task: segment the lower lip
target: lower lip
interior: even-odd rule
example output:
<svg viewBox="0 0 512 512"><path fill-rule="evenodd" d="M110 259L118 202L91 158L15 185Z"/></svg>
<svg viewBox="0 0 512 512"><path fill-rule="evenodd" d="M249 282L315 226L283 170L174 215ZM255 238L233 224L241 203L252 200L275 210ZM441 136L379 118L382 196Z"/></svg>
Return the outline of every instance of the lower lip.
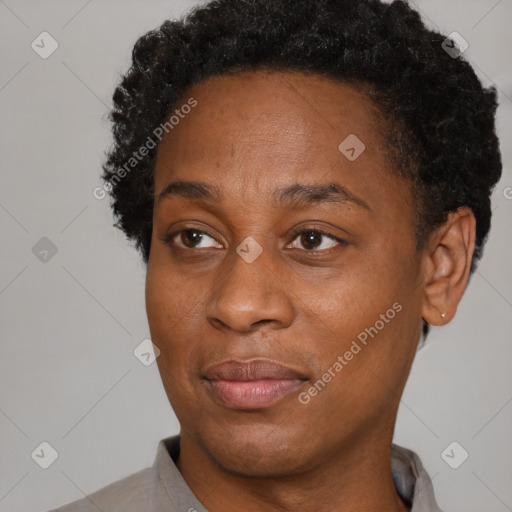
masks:
<svg viewBox="0 0 512 512"><path fill-rule="evenodd" d="M295 391L303 385L304 381L299 379L261 379L263 380L241 381L215 380L207 380L210 389L215 397L225 404L233 408L242 409L256 409L270 406L287 395Z"/></svg>

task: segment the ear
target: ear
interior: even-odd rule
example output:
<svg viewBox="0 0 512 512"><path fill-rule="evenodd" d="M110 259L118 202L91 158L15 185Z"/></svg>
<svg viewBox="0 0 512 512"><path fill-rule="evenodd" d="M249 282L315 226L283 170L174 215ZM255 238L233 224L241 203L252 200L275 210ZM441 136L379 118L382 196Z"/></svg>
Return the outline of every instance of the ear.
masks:
<svg viewBox="0 0 512 512"><path fill-rule="evenodd" d="M472 211L466 207L460 207L456 212L450 212L445 223L438 228L431 234L425 255L424 294L422 312L422 318L432 325L443 325L449 322L454 317L468 281L475 245L476 220Z"/></svg>

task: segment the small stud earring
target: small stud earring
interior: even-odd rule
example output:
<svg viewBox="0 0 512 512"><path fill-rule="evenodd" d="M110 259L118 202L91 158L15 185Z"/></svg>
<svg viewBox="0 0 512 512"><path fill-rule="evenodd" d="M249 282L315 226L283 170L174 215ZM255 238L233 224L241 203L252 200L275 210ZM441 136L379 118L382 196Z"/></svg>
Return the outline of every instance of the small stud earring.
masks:
<svg viewBox="0 0 512 512"><path fill-rule="evenodd" d="M443 312L442 314L441 312L441 317L444 319L446 315L447 314Z"/></svg>

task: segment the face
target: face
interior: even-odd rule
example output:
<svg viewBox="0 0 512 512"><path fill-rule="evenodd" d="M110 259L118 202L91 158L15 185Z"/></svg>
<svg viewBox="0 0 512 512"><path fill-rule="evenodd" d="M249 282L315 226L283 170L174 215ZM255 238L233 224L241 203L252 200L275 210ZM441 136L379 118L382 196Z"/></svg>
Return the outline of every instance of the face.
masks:
<svg viewBox="0 0 512 512"><path fill-rule="evenodd" d="M182 103L193 97L197 103L161 141L156 162L153 231L146 286L146 306L152 341L161 351L157 361L166 392L185 434L225 470L248 475L285 475L311 468L342 450L391 438L397 407L416 349L421 326L421 254L416 250L414 206L407 181L393 174L382 138L384 126L371 102L356 89L321 77L292 73L253 71L234 76L213 77L191 88Z"/></svg>

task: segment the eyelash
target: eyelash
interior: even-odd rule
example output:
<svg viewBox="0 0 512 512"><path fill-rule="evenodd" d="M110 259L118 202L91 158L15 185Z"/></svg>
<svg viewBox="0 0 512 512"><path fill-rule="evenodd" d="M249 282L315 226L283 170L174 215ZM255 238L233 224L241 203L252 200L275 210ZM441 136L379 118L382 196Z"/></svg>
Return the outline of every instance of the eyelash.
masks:
<svg viewBox="0 0 512 512"><path fill-rule="evenodd" d="M339 243L339 246L326 249L318 250L298 249L312 255L319 254L329 254L340 246L344 247L349 245L347 241L320 229L316 228L299 228L291 233L289 236L292 243L300 234L313 233L323 236ZM193 227L183 227L183 228L168 234L162 239L164 243L172 248L175 248L173 241L175 237L185 231L193 231L202 235L205 234L214 240L218 243L215 237L207 231L197 229ZM177 247L180 249L187 251L201 251L201 248L197 249L184 247Z"/></svg>

